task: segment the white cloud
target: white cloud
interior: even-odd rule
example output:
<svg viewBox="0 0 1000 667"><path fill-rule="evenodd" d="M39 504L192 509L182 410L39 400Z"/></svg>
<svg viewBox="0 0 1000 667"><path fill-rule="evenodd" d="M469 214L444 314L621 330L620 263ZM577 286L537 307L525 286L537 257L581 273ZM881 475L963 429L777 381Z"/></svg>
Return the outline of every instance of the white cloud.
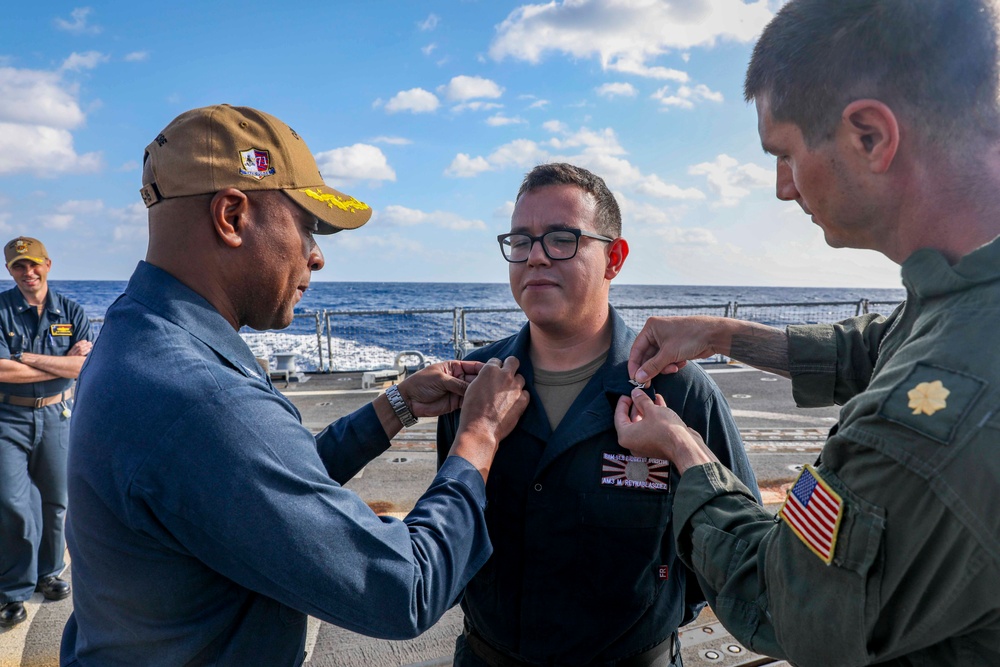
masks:
<svg viewBox="0 0 1000 667"><path fill-rule="evenodd" d="M553 137L547 144L558 150L582 148L585 154L615 155L626 154L625 149L621 146L613 129L609 128L599 131L593 131L587 128L582 128L575 132L570 132L567 127L557 121L555 124L546 123L545 128L557 134L561 133L562 137Z"/></svg>
<svg viewBox="0 0 1000 667"><path fill-rule="evenodd" d="M675 107L687 109L692 109L697 102L710 101L719 103L723 101L723 94L713 91L703 84L698 84L692 87L687 85L680 85L675 92L671 92L671 86L665 86L654 93L651 97L659 101L665 107Z"/></svg>
<svg viewBox="0 0 1000 667"><path fill-rule="evenodd" d="M43 226L48 229L63 230L69 229L77 224L78 217L91 217L103 212L104 208L103 200L69 200L57 206L54 213L40 216Z"/></svg>
<svg viewBox="0 0 1000 667"><path fill-rule="evenodd" d="M369 140L373 143L377 144L379 143L391 145L409 145L413 143L412 140L403 137L382 135Z"/></svg>
<svg viewBox="0 0 1000 667"><path fill-rule="evenodd" d="M381 212L377 212L378 217L391 224L402 226L410 226L430 224L455 231L478 230L485 229L486 225L483 221L476 219L467 219L450 212L436 211L429 213L397 205L388 205Z"/></svg>
<svg viewBox="0 0 1000 667"><path fill-rule="evenodd" d="M51 176L62 173L86 173L101 169L101 159L98 153L77 154L73 145L73 135L69 131L83 125L85 117L78 100L78 86L65 80L63 70L53 72L0 67L0 153L6 157L0 162L0 174L30 172L43 176ZM88 58L80 56L80 67ZM74 53L67 62L73 60Z"/></svg>
<svg viewBox="0 0 1000 667"><path fill-rule="evenodd" d="M112 208L108 210L109 217L122 221L117 225L112 229L112 237L115 242L122 242L126 243L144 241L148 234L146 207L140 201L121 208Z"/></svg>
<svg viewBox="0 0 1000 667"><path fill-rule="evenodd" d="M545 107L551 103L547 100L541 99L535 101L529 105L528 109L540 109Z"/></svg>
<svg viewBox="0 0 1000 667"><path fill-rule="evenodd" d="M0 69L0 122L21 123L63 129L72 129L82 124L85 118L77 100L77 86L63 82L60 73L31 70L22 70L6 67Z"/></svg>
<svg viewBox="0 0 1000 667"><path fill-rule="evenodd" d="M476 76L460 75L452 78L449 84L438 87L438 92L450 101L464 101L479 98L495 99L501 97L504 89L492 80Z"/></svg>
<svg viewBox="0 0 1000 667"><path fill-rule="evenodd" d="M386 103L385 108L387 112L392 113L407 111L414 113L426 113L435 111L440 105L438 98L432 93L421 88L414 88L409 90L399 92Z"/></svg>
<svg viewBox="0 0 1000 667"><path fill-rule="evenodd" d="M491 126L503 126L517 124L523 124L527 122L522 118L518 116L510 117L505 116L501 113L498 113L486 119L486 123Z"/></svg>
<svg viewBox="0 0 1000 667"><path fill-rule="evenodd" d="M480 156L471 159L468 154L460 153L459 152L445 171L445 175L458 178L465 178L475 176L482 172L490 170L490 166L486 159Z"/></svg>
<svg viewBox="0 0 1000 667"><path fill-rule="evenodd" d="M61 173L91 173L101 169L102 165L99 153L78 154L74 151L72 134L68 130L43 126L0 122L0 154L6 157L0 161L0 175L27 172L31 172L41 176L54 176Z"/></svg>
<svg viewBox="0 0 1000 667"><path fill-rule="evenodd" d="M528 169L538 164L550 162L568 162L589 169L603 178L611 188L628 190L663 199L690 200L705 200L705 194L696 188L685 188L664 182L657 174L643 174L641 170L622 157L626 152L619 142L612 127L597 131L583 128L573 132L561 121L551 120L544 124L545 129L557 135L542 144L526 139L518 139L502 145L487 156L472 157L463 153L457 155L444 174L455 177L474 177L483 172L511 168Z"/></svg>
<svg viewBox="0 0 1000 667"><path fill-rule="evenodd" d="M118 171L124 172L128 172L135 171L139 170L141 166L137 160L128 160L118 167Z"/></svg>
<svg viewBox="0 0 1000 667"><path fill-rule="evenodd" d="M104 204L102 200L69 200L60 205L56 208L56 212L74 215L92 215L100 212L104 210Z"/></svg>
<svg viewBox="0 0 1000 667"><path fill-rule="evenodd" d="M714 162L706 162L695 165L689 168L688 172L693 175L706 175L710 188L720 196L717 206L735 206L741 200L750 194L752 189L769 187L773 182L773 176L769 170L752 163L741 164L734 158L725 154L720 154Z"/></svg>
<svg viewBox="0 0 1000 667"><path fill-rule="evenodd" d="M654 230L654 233L661 237L668 243L674 245L701 246L713 246L718 244L718 240L712 231L702 228L664 227Z"/></svg>
<svg viewBox="0 0 1000 667"><path fill-rule="evenodd" d="M60 18L55 18L55 25L59 29L78 34L98 34L101 30L100 26L88 24L88 17L93 10L89 7L83 7L72 10L70 14L71 20Z"/></svg>
<svg viewBox="0 0 1000 667"><path fill-rule="evenodd" d="M488 162L492 168L500 169L507 168L514 168L527 169L541 163L549 161L549 154L535 142L527 139L518 139L501 146L488 156Z"/></svg>
<svg viewBox="0 0 1000 667"><path fill-rule="evenodd" d="M110 57L95 51L89 51L82 53L73 53L65 60L60 69L66 71L77 71L94 69L100 64L108 61Z"/></svg>
<svg viewBox="0 0 1000 667"><path fill-rule="evenodd" d="M422 21L418 22L417 27L422 31L430 31L435 29L439 23L440 20L438 16L432 13L427 16L427 18Z"/></svg>
<svg viewBox="0 0 1000 667"><path fill-rule="evenodd" d="M47 229L62 230L68 230L73 224L75 219L73 215L67 214L51 214L39 216L43 226Z"/></svg>
<svg viewBox="0 0 1000 667"><path fill-rule="evenodd" d="M378 147L367 144L358 143L351 146L339 148L321 152L315 155L319 167L325 178L335 181L396 181L396 174L389 165L386 157Z"/></svg>
<svg viewBox="0 0 1000 667"><path fill-rule="evenodd" d="M638 91L632 84L625 82L618 82L614 83L606 83L596 89L597 94L610 99L617 96L634 97Z"/></svg>
<svg viewBox="0 0 1000 667"><path fill-rule="evenodd" d="M468 111L486 111L494 109L503 108L502 104L491 102L486 102L478 100L475 100L470 102L463 102L452 107L452 110L456 112Z"/></svg>
<svg viewBox="0 0 1000 667"><path fill-rule="evenodd" d="M604 70L619 71L660 79L685 81L685 73L649 63L667 52L688 50L695 47L711 48L721 41L747 43L756 36L772 16L768 0L688 0L668 3L661 0L554 0L545 4L524 5L513 11L497 28L497 35L490 47L489 55L497 61L509 57L537 64L548 51L560 52L576 58L598 57Z"/></svg>
<svg viewBox="0 0 1000 667"><path fill-rule="evenodd" d="M507 200L493 211L493 217L509 221L511 219L515 206L515 201Z"/></svg>
<svg viewBox="0 0 1000 667"><path fill-rule="evenodd" d="M123 59L127 62L142 62L148 60L149 56L149 52L145 51L138 51L134 52L131 52L125 55Z"/></svg>
<svg viewBox="0 0 1000 667"><path fill-rule="evenodd" d="M437 43L431 43L421 48L421 52L426 56L430 56L437 47Z"/></svg>

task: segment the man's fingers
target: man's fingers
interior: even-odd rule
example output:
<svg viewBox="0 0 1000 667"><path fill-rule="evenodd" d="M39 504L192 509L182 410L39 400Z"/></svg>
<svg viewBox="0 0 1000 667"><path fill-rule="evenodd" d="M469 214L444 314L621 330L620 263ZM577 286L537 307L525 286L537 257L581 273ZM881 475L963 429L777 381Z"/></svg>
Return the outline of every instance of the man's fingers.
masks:
<svg viewBox="0 0 1000 667"><path fill-rule="evenodd" d="M508 356L501 365L505 370L509 370L512 372L516 372L519 367L519 360L513 356Z"/></svg>
<svg viewBox="0 0 1000 667"><path fill-rule="evenodd" d="M486 363L488 365L492 365L501 367L504 365L503 364L500 359L494 357L489 359Z"/></svg>
<svg viewBox="0 0 1000 667"><path fill-rule="evenodd" d="M629 415L632 405L632 400L627 396L622 395L619 399L614 414L614 423L617 430L632 423L632 421Z"/></svg>
<svg viewBox="0 0 1000 667"><path fill-rule="evenodd" d="M667 407L665 401L661 395L657 393L656 395L655 393L655 405L663 407Z"/></svg>
<svg viewBox="0 0 1000 667"><path fill-rule="evenodd" d="M634 388L631 393L631 399L633 402L639 415L645 414L654 404L647 394L641 388Z"/></svg>
<svg viewBox="0 0 1000 667"><path fill-rule="evenodd" d="M448 392L460 396L464 395L468 387L468 383L462 379L451 376L452 375L442 374L441 379L442 388Z"/></svg>

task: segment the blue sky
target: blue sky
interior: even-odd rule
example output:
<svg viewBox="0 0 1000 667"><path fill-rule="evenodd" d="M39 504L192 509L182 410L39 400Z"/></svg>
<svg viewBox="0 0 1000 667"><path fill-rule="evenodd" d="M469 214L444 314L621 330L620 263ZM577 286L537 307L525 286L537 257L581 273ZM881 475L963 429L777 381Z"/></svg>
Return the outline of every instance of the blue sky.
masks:
<svg viewBox="0 0 1000 667"><path fill-rule="evenodd" d="M372 205L376 214L362 229L320 238L327 264L316 280L507 282L507 271L494 236L508 230L514 195L525 172L540 161L573 161L604 177L619 199L631 253L618 282L647 284L899 287L898 267L872 251L832 250L797 205L774 199L773 160L761 151L754 110L741 99L742 76L754 41L781 0L560 0L539 4L485 0L350 0L334 2L150 2L13 3L3 9L0 51L0 236L33 235L43 239L54 259L53 279L126 279L146 250L145 212L138 195L142 150L173 117L188 109L222 102L256 107L287 121L307 141L329 183Z"/></svg>

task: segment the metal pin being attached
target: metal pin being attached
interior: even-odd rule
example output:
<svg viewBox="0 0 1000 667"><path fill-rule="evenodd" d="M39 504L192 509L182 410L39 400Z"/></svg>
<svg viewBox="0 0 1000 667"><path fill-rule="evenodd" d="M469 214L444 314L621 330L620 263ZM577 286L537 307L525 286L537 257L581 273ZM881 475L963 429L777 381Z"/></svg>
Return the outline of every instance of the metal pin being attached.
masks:
<svg viewBox="0 0 1000 667"><path fill-rule="evenodd" d="M645 388L645 384L646 384L630 378L629 383L638 388Z"/></svg>

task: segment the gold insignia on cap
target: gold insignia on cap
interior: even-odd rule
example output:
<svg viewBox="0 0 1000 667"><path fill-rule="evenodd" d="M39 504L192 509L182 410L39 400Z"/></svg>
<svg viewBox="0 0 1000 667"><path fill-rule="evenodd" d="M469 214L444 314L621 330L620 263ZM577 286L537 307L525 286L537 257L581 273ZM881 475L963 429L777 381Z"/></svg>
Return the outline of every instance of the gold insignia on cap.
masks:
<svg viewBox="0 0 1000 667"><path fill-rule="evenodd" d="M324 193L320 190L308 189L299 190L310 197L326 204L330 208L336 207L347 212L352 212L356 210L368 210L370 207L366 204L352 197L343 197L330 193Z"/></svg>
<svg viewBox="0 0 1000 667"><path fill-rule="evenodd" d="M15 249L17 254L23 254L27 252L28 248L28 244L25 240L21 239L17 239L15 243Z"/></svg>
<svg viewBox="0 0 1000 667"><path fill-rule="evenodd" d="M908 407L912 409L914 415L922 414L931 415L947 406L946 399L951 393L939 379L932 382L921 382L907 393L909 400Z"/></svg>

